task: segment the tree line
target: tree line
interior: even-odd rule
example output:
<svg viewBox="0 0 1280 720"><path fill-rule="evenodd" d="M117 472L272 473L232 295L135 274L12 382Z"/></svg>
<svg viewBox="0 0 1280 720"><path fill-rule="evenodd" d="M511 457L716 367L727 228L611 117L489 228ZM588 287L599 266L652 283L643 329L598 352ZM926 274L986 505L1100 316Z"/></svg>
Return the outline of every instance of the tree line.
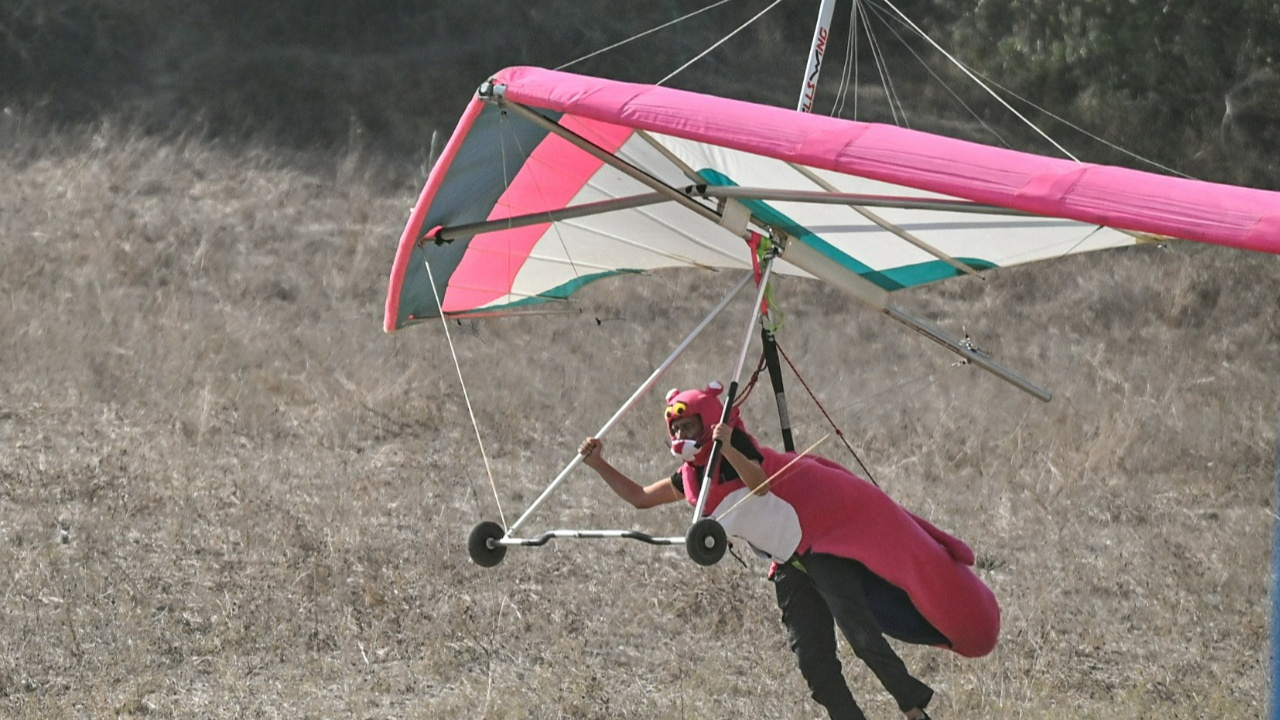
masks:
<svg viewBox="0 0 1280 720"><path fill-rule="evenodd" d="M125 116L148 131L194 131L232 138L254 137L299 147L339 147L359 137L392 153L423 153L433 131L447 132L469 95L488 73L514 63L557 66L699 10L695 17L574 65L574 71L640 82L655 82L716 43L769 3L762 0L659 0L619 3L602 0L229 0L0 0L0 103L51 123L84 122L106 115ZM1203 177L1280 187L1280 164L1271 148L1280 147L1280 85L1275 65L1280 52L1280 5L1270 0L981 0L960 4L935 0L862 0L863 16L852 25L852 0L841 0L837 9L824 93L834 98L841 72L856 64L859 69L860 119L898 121L888 86L915 126L946 130L948 122L981 122L1005 143L1025 147L1036 138L981 92L957 98L957 87L974 85L945 62L896 15L896 8L1026 112L1037 105L1131 151ZM817 0L788 0L668 83L773 104L794 105ZM1133 165L1133 157L1096 144L1087 159ZM897 69L888 82L873 70L878 64ZM875 27L875 43L864 31Z"/></svg>

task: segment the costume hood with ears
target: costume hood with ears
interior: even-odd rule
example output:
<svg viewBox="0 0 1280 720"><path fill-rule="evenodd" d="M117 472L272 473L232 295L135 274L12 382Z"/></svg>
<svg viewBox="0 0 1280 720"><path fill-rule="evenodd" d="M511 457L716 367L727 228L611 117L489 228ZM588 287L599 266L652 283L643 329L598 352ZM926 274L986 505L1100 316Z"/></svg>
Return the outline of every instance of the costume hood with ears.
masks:
<svg viewBox="0 0 1280 720"><path fill-rule="evenodd" d="M696 465L705 465L709 457L712 444L712 428L721 420L724 406L718 398L724 388L720 383L712 381L706 388L681 391L672 388L667 394L665 416L673 454L686 462ZM691 440L677 439L671 427L674 420L695 415L701 419L703 428L701 437ZM733 427L744 429L737 407L731 409L729 422Z"/></svg>

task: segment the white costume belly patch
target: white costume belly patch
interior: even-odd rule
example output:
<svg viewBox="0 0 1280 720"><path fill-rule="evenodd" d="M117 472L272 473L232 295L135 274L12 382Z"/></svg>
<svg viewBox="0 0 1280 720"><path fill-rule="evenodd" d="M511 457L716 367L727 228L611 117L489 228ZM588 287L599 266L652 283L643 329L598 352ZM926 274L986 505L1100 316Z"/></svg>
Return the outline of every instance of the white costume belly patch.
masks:
<svg viewBox="0 0 1280 720"><path fill-rule="evenodd" d="M776 562L785 562L793 555L801 540L802 534L798 516L793 506L773 493L741 500L751 494L749 489L741 488L725 496L719 504L714 517L721 523L727 535L744 541Z"/></svg>

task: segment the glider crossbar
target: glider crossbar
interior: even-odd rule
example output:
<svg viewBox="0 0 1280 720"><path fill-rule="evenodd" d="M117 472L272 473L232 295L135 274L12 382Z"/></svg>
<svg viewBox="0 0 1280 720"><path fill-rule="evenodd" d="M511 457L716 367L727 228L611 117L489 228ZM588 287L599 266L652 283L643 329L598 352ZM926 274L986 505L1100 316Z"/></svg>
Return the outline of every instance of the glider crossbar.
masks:
<svg viewBox="0 0 1280 720"><path fill-rule="evenodd" d="M887 291L835 262L805 243L794 240L785 244L781 258L914 330L962 357L967 361L997 376L1042 401L1047 402L1052 398L1051 393L997 362L989 355L977 349L966 339L955 338L939 328L915 317L889 302Z"/></svg>
<svg viewBox="0 0 1280 720"><path fill-rule="evenodd" d="M747 273L685 338L639 387L632 395L598 431L595 436L601 438L607 435L628 411L632 409L691 344L729 304L752 279L752 273ZM506 531L507 535L514 533L532 514L559 486L582 461L583 457L578 453L573 458L537 499L530 506Z"/></svg>
<svg viewBox="0 0 1280 720"><path fill-rule="evenodd" d="M885 307L884 312L890 317L912 328L924 336L961 356L972 363L1044 402L1049 402L1053 396L1049 391L1035 384L1008 368L997 362L988 354L978 349L966 339L959 339L932 325L908 314L902 309L890 304Z"/></svg>
<svg viewBox="0 0 1280 720"><path fill-rule="evenodd" d="M685 536L673 537L662 537L632 530L557 530L544 533L536 537L526 538L505 537L492 541L494 546L509 546L540 547L557 538L586 539L633 539L654 545L683 545L686 541Z"/></svg>
<svg viewBox="0 0 1280 720"><path fill-rule="evenodd" d="M795 190L734 186L695 185L685 189L686 194L698 197L748 199L766 201L797 202L819 204L855 205L869 207L931 210L996 215L1029 216L1027 212L962 200L953 200L941 198L927 198L818 191Z"/></svg>
<svg viewBox="0 0 1280 720"><path fill-rule="evenodd" d="M560 209L553 209L513 216L508 218L441 228L425 238L439 242L448 242L456 239L469 237L488 232L504 230L546 223L587 217L617 211L642 207L670 201L670 197L663 193L653 192L628 197L594 202Z"/></svg>

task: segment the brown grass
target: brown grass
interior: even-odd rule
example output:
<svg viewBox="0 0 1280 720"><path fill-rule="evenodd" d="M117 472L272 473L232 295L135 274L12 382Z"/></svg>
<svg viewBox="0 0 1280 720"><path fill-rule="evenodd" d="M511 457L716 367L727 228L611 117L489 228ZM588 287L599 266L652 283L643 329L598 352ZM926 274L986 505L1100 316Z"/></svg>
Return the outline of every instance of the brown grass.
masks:
<svg viewBox="0 0 1280 720"><path fill-rule="evenodd" d="M499 568L483 571L468 562L463 538L474 523L498 513L440 326L426 325L389 338L380 332L381 304L394 242L418 188L407 172L356 152L337 158L290 156L187 140L152 141L104 124L92 132L38 133L6 115L1 126L0 246L7 310L0 314L0 565L0 710L9 717L161 717L810 718L819 716L794 668L759 564L694 567L679 550L615 541L557 541L541 549L513 549ZM780 282L788 323L781 340L882 485L908 507L971 541L1005 611L1002 643L990 657L967 661L933 649L905 648L907 662L938 689L938 718L1249 717L1263 712L1268 641L1266 615L1280 353L1280 267L1273 258L1181 244L1042 264L914 292L900 301L977 342L1057 392L1048 406L1030 399L899 328L810 283ZM589 288L579 314L456 325L452 329L508 523L694 323L693 300L719 297L725 278L678 274ZM634 513L583 473L529 527L623 527L681 533L685 508ZM669 473L653 397L610 436L610 457L642 479ZM686 385L729 375L745 320L740 308L659 385ZM872 717L894 717L890 701L852 656L845 671ZM828 431L794 381L790 395L802 444ZM775 443L768 392L758 393L745 413L762 438ZM852 464L842 445L828 440L820 452Z"/></svg>

